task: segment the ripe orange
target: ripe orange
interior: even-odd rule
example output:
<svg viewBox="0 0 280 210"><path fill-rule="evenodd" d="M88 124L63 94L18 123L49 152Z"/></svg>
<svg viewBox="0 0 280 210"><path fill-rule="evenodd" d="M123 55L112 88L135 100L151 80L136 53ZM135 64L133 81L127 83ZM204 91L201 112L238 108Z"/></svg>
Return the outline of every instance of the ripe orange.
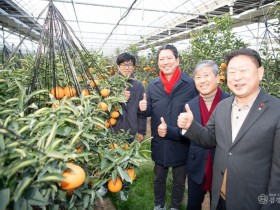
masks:
<svg viewBox="0 0 280 210"><path fill-rule="evenodd" d="M110 149L113 149L118 147L118 144L115 143L113 144L108 145L110 146Z"/></svg>
<svg viewBox="0 0 280 210"><path fill-rule="evenodd" d="M94 68L90 67L89 69L88 67L88 71L91 73L95 72L94 71Z"/></svg>
<svg viewBox="0 0 280 210"><path fill-rule="evenodd" d="M108 106L105 102L101 102L98 104L98 108L104 111L105 113L108 109Z"/></svg>
<svg viewBox="0 0 280 210"><path fill-rule="evenodd" d="M122 188L122 182L120 178L117 178L115 182L113 182L112 178L108 183L108 188L110 192L119 192Z"/></svg>
<svg viewBox="0 0 280 210"><path fill-rule="evenodd" d="M150 66L147 66L143 68L144 71L148 71L152 69L151 68Z"/></svg>
<svg viewBox="0 0 280 210"><path fill-rule="evenodd" d="M223 69L226 69L227 68L227 64L225 63L221 63L220 67Z"/></svg>
<svg viewBox="0 0 280 210"><path fill-rule="evenodd" d="M61 189L66 190L71 190L76 188L80 186L84 183L86 176L85 171L79 166L72 163L66 163L66 165L68 169L65 170L62 175L66 178L65 179L61 181L60 185Z"/></svg>
<svg viewBox="0 0 280 210"><path fill-rule="evenodd" d="M67 95L67 98L69 98L73 97L76 93L76 89L75 88L68 85L68 87L67 85L64 89L64 93L66 97Z"/></svg>
<svg viewBox="0 0 280 210"><path fill-rule="evenodd" d="M97 80L92 81L90 82L90 86L94 88L99 85L99 81Z"/></svg>
<svg viewBox="0 0 280 210"><path fill-rule="evenodd" d="M148 81L143 80L145 81L142 81L143 86L146 87L148 83L146 82Z"/></svg>
<svg viewBox="0 0 280 210"><path fill-rule="evenodd" d="M110 127L110 122L108 121L105 122L105 127L108 128Z"/></svg>
<svg viewBox="0 0 280 210"><path fill-rule="evenodd" d="M128 173L132 181L134 181L136 179L135 170L133 169L127 169L127 173Z"/></svg>
<svg viewBox="0 0 280 210"><path fill-rule="evenodd" d="M51 90L51 94L57 99L60 99L64 97L65 93L64 94L64 89L62 87L58 86L56 87Z"/></svg>
<svg viewBox="0 0 280 210"><path fill-rule="evenodd" d="M124 149L128 149L129 147L128 143L127 145L126 143L125 145L121 147Z"/></svg>
<svg viewBox="0 0 280 210"><path fill-rule="evenodd" d="M79 153L81 153L83 150L83 146L80 146L76 148L76 152Z"/></svg>
<svg viewBox="0 0 280 210"><path fill-rule="evenodd" d="M113 111L111 114L111 118L115 118L115 119L119 117L119 115L120 115L118 111Z"/></svg>
<svg viewBox="0 0 280 210"><path fill-rule="evenodd" d="M116 119L112 118L110 118L110 125L112 126L116 125L117 121Z"/></svg>
<svg viewBox="0 0 280 210"><path fill-rule="evenodd" d="M105 88L101 90L100 93L103 97L105 97L109 96L110 92L110 90Z"/></svg>
<svg viewBox="0 0 280 210"><path fill-rule="evenodd" d="M90 91L89 93L88 89L83 89L82 92L84 95L85 96L86 96L90 95Z"/></svg>

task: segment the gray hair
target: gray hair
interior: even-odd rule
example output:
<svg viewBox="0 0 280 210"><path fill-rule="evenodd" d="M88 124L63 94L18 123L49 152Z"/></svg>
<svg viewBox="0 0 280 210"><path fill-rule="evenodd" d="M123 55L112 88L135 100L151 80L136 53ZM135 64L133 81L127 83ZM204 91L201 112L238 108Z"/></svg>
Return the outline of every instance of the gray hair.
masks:
<svg viewBox="0 0 280 210"><path fill-rule="evenodd" d="M203 60L205 61L201 61L196 65L194 70L193 71L192 76L194 76L198 70L202 68L203 67L208 66L212 67L212 70L215 75L218 75L219 73L219 69L216 63L212 60Z"/></svg>

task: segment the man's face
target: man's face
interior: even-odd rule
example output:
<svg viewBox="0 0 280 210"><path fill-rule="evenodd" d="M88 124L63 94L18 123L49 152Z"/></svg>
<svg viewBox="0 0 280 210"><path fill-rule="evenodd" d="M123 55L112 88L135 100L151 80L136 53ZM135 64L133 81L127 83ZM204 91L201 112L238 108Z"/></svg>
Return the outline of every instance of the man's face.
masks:
<svg viewBox="0 0 280 210"><path fill-rule="evenodd" d="M159 68L164 74L167 78L172 76L174 72L179 64L179 58L176 59L173 53L170 49L164 49L166 50L161 50L158 57L158 64Z"/></svg>
<svg viewBox="0 0 280 210"><path fill-rule="evenodd" d="M132 61L126 61L122 63L119 66L119 70L122 75L126 77L130 77L134 70L134 67Z"/></svg>
<svg viewBox="0 0 280 210"><path fill-rule="evenodd" d="M195 84L197 89L202 97L212 96L216 91L218 86L219 76L214 74L214 73L211 66L203 66L203 67L197 70L196 71L194 77Z"/></svg>
<svg viewBox="0 0 280 210"><path fill-rule="evenodd" d="M260 82L262 79L264 70L262 67L258 67L256 63L253 61L251 57L244 55L240 55L231 59L229 63L228 62L227 75L227 84L230 90L236 95L237 99L246 99L251 100L252 98L255 94L259 87Z"/></svg>

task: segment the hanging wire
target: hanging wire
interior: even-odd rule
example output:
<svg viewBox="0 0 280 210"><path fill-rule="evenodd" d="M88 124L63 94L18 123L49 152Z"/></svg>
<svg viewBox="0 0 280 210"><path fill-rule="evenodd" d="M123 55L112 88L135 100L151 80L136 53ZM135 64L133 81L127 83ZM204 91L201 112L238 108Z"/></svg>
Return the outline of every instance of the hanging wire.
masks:
<svg viewBox="0 0 280 210"><path fill-rule="evenodd" d="M117 23L110 33L101 46L99 52L106 43L113 33L113 31L117 28L119 24L129 13L134 5L137 1L138 0L134 0L134 1L126 11Z"/></svg>
<svg viewBox="0 0 280 210"><path fill-rule="evenodd" d="M71 1L73 8L75 16L79 30L81 37L82 40L83 38L80 26L77 16L76 9L75 8L74 1L72 0Z"/></svg>

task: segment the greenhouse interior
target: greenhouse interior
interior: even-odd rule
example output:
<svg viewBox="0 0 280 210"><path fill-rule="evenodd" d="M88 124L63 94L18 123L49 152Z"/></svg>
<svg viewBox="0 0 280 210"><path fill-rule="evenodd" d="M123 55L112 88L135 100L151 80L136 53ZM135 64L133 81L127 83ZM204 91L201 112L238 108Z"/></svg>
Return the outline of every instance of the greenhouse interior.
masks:
<svg viewBox="0 0 280 210"><path fill-rule="evenodd" d="M250 48L260 55L264 74L260 84L262 89L275 98L280 99L280 0L117 0L0 0L0 191L0 210L45 209L85 209L128 210L165 209L165 207L156 208L154 201L154 163L152 159L151 144L154 140L153 123L164 122L151 120L150 116L145 117L145 132L139 141L140 132L130 133L134 126L132 121L129 129L119 126L128 114L127 103L134 98L137 106L134 114L138 117L143 114L139 103L144 100L149 104L153 99L146 101L146 93L137 102L138 92L130 91L133 86L130 77L137 81L147 94L155 79L163 77L159 57L162 47L171 46L178 50L178 69L191 78L197 63L212 60L218 68L219 87L230 94L235 93L229 86L226 56L231 52L244 48ZM167 182L166 203L171 202L172 175L168 172ZM201 209L210 210L210 192L205 195ZM188 193L186 186L182 203L174 209L186 209ZM105 184L109 192L104 197L98 192ZM133 72L126 77L121 76L126 70L133 66ZM120 56L125 53L133 57L119 62ZM129 189L124 200L121 196L125 188ZM278 206L270 208L280 209L280 190L278 196Z"/></svg>

